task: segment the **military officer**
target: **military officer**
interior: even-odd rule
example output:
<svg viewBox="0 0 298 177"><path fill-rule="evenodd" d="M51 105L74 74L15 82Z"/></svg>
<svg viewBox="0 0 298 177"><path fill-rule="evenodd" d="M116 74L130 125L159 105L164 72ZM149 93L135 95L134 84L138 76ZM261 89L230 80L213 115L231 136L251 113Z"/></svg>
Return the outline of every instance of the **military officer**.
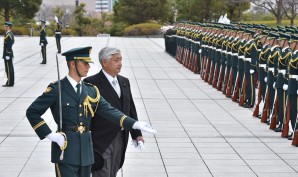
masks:
<svg viewBox="0 0 298 177"><path fill-rule="evenodd" d="M47 57L46 54L46 46L48 43L46 37L46 24L45 26L46 22L42 20L41 19L41 23L39 29L40 36L40 40L39 44L41 47L41 51L43 59L41 63L39 64L46 64Z"/></svg>
<svg viewBox="0 0 298 177"><path fill-rule="evenodd" d="M4 59L5 71L7 76L7 80L6 84L2 85L4 87L12 87L14 84L14 73L13 60L13 56L14 58L12 47L14 43L14 38L13 34L11 30L12 24L11 22L5 22L4 25L4 30L5 32L3 50L3 54L2 58Z"/></svg>
<svg viewBox="0 0 298 177"><path fill-rule="evenodd" d="M60 41L61 37L62 25L62 21L59 20L57 23L57 25L55 31L55 36L57 48L59 55L61 52L61 45Z"/></svg>
<svg viewBox="0 0 298 177"><path fill-rule="evenodd" d="M90 177L91 170L91 166L94 162L94 157L93 152L91 135L89 129L91 119L95 114L105 118L129 130L133 129L137 129L153 133L157 132L148 124L137 121L125 115L121 112L111 106L100 94L96 86L82 82L81 77L86 77L90 67L91 60L90 55L91 47L84 47L70 50L62 54L66 58L69 71L68 75L60 81L61 86L59 91L59 82L51 83L44 93L35 100L28 108L26 115L31 125L41 140L46 138L52 141L51 161L55 164L56 177ZM48 108L50 108L54 119L58 127L57 133L53 132L41 116L45 113ZM62 117L58 116L62 113ZM60 91L61 97L59 95Z"/></svg>

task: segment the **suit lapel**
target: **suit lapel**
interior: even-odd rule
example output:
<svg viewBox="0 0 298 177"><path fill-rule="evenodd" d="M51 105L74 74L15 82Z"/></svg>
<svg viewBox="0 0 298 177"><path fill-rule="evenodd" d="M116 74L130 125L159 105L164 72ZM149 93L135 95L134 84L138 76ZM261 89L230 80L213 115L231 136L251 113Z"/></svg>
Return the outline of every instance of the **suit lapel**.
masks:
<svg viewBox="0 0 298 177"><path fill-rule="evenodd" d="M77 101L79 101L79 99L76 92L75 92L73 87L71 85L67 78L66 77L62 79L61 82L61 89L65 92L70 96L76 100Z"/></svg>

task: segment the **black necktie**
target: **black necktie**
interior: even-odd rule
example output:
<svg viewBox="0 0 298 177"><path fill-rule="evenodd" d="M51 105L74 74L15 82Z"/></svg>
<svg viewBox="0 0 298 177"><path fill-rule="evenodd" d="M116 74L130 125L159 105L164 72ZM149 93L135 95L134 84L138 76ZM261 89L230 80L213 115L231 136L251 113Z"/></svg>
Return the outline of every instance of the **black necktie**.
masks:
<svg viewBox="0 0 298 177"><path fill-rule="evenodd" d="M76 86L77 90L77 94L80 99L80 90L81 84L77 84Z"/></svg>

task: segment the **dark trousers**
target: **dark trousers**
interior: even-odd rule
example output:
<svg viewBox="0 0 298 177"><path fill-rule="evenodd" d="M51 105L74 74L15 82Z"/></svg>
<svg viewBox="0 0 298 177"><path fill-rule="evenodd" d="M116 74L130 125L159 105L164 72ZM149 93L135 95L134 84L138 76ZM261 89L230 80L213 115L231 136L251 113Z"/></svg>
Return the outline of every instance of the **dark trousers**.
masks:
<svg viewBox="0 0 298 177"><path fill-rule="evenodd" d="M98 171L93 171L92 173L92 177L116 177L117 175L117 173L120 168L121 161L124 148L124 131L120 131L116 137L109 146L106 150L102 155L104 163L103 168Z"/></svg>
<svg viewBox="0 0 298 177"><path fill-rule="evenodd" d="M55 167L56 177L90 177L91 171L91 165L87 166L83 166L73 165L65 164L55 163Z"/></svg>
<svg viewBox="0 0 298 177"><path fill-rule="evenodd" d="M7 76L7 80L6 85L13 86L14 84L14 70L12 58L9 60L4 59L5 69L6 74Z"/></svg>
<svg viewBox="0 0 298 177"><path fill-rule="evenodd" d="M294 131L298 128L298 127L295 127L297 114L297 95L288 95L288 99L290 103L290 118L292 127Z"/></svg>
<svg viewBox="0 0 298 177"><path fill-rule="evenodd" d="M246 72L245 74L246 84L247 82L246 89L246 103L251 106L254 106L255 100L255 84L254 80L255 76L255 73Z"/></svg>
<svg viewBox="0 0 298 177"><path fill-rule="evenodd" d="M276 124L280 125L284 123L283 122L285 114L285 106L286 92L282 89L284 88L279 88L277 89L278 107L278 119L277 117L278 123Z"/></svg>
<svg viewBox="0 0 298 177"><path fill-rule="evenodd" d="M55 34L56 42L58 53L61 53L61 42L60 44L61 35L57 34L59 35L56 34L56 36Z"/></svg>
<svg viewBox="0 0 298 177"><path fill-rule="evenodd" d="M41 51L43 60L42 59L42 64L46 64L47 59L46 50L46 44L43 44L45 45L41 47Z"/></svg>

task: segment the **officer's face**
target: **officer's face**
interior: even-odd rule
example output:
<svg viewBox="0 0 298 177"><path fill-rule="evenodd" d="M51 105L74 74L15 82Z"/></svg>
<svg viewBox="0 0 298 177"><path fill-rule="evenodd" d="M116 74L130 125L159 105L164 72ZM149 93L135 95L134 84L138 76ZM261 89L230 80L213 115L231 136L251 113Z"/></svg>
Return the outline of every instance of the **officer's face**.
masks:
<svg viewBox="0 0 298 177"><path fill-rule="evenodd" d="M84 62L80 60L75 61L77 62L77 69L79 73L81 76L82 77L86 77L89 71L90 66L89 63ZM72 65L73 69L75 69L75 65L74 61Z"/></svg>
<svg viewBox="0 0 298 177"><path fill-rule="evenodd" d="M122 56L119 52L118 54L113 54L111 59L109 60L103 60L103 69L109 74L114 77L120 73L122 66Z"/></svg>

